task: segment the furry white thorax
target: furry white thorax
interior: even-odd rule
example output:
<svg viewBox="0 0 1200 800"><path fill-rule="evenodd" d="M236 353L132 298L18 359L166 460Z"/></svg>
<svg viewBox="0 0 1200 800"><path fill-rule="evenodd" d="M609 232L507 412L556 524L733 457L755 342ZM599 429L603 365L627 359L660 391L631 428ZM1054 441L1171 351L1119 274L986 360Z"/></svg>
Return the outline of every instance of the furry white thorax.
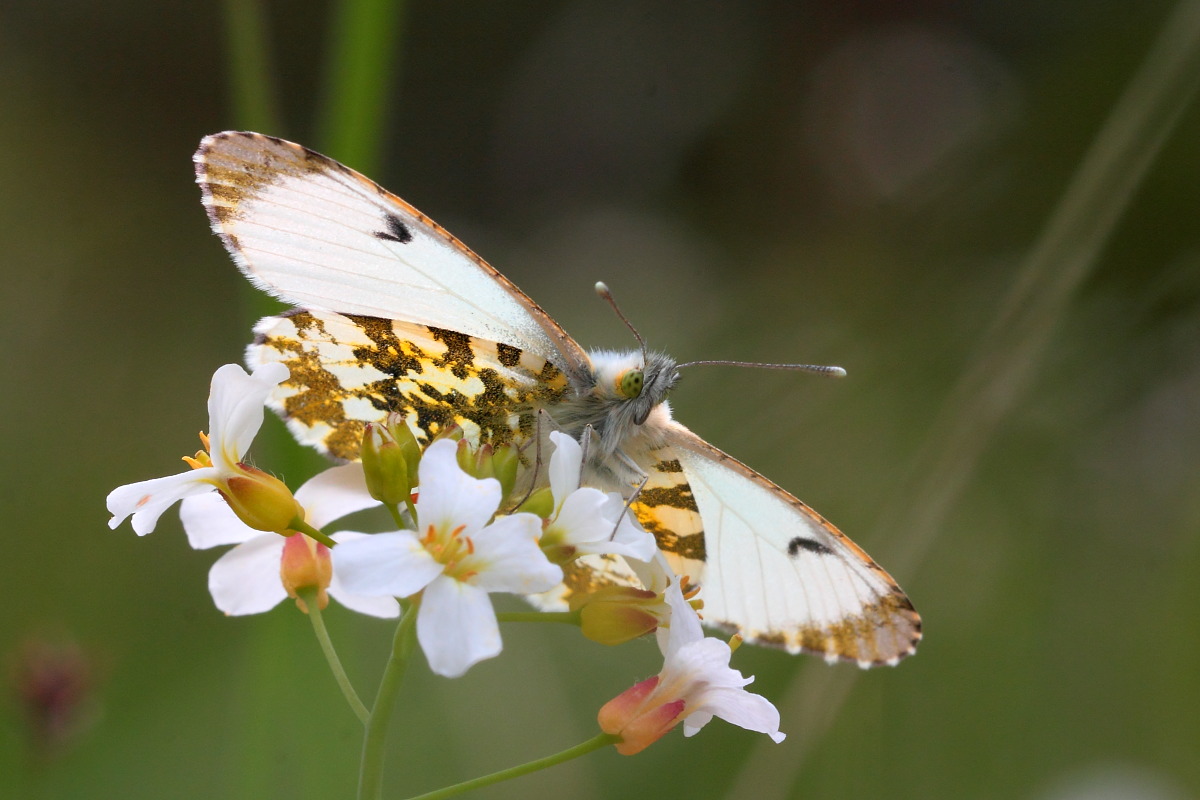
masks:
<svg viewBox="0 0 1200 800"><path fill-rule="evenodd" d="M589 425L593 432L592 441L587 444L590 466L608 474L598 476L624 483L638 483L643 476L634 463L640 454L662 444L664 433L671 422L671 415L666 396L679 378L675 360L662 353L649 353L644 362L641 351L616 352L603 350L589 352L592 365L590 385L575 387L574 395L551 410L556 423L568 433L582 440ZM619 387L622 378L629 370L643 371L642 390L635 398L621 394Z"/></svg>

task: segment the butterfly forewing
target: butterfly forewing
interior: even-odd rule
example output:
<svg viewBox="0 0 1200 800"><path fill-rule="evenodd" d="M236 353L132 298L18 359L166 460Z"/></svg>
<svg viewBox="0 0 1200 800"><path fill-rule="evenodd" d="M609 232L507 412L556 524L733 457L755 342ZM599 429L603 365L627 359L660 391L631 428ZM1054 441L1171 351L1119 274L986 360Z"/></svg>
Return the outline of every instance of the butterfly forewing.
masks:
<svg viewBox="0 0 1200 800"><path fill-rule="evenodd" d="M295 144L259 134L227 132L205 138L195 157L197 175L215 232L219 233L241 269L260 287L295 305L421 323L517 347L551 360L570 374L585 373L587 357L553 320L516 287L446 231L412 207L363 176L333 160Z"/></svg>
<svg viewBox="0 0 1200 800"><path fill-rule="evenodd" d="M269 400L269 405L286 419L295 437L342 460L358 459L364 423L381 421L391 412L403 413L426 442L453 423L461 427L473 442L500 444L530 437L537 409L558 402L569 387L565 376L549 361L512 346L471 337L457 332L401 321L312 310L302 310L262 320L256 327L257 339L248 349L247 360L252 366L277 360L289 367L290 375Z"/></svg>
<svg viewBox="0 0 1200 800"><path fill-rule="evenodd" d="M707 623L738 630L747 641L820 654L828 660L849 660L864 666L894 663L913 652L921 636L920 618L895 581L853 542L806 505L749 468L679 426L672 434L674 448L704 524L705 568L700 581L704 616Z"/></svg>

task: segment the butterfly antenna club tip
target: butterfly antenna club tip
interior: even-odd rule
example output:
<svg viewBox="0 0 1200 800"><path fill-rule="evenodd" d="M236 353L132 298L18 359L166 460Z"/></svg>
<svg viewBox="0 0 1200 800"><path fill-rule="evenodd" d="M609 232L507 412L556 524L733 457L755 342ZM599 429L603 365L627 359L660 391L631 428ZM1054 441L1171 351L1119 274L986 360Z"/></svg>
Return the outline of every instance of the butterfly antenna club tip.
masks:
<svg viewBox="0 0 1200 800"><path fill-rule="evenodd" d="M598 281L595 285L595 290L599 297L607 302L613 310L629 329L633 334L639 343L641 349L644 365L648 358L646 342L630 321L623 313L620 309L609 287L603 281Z"/></svg>

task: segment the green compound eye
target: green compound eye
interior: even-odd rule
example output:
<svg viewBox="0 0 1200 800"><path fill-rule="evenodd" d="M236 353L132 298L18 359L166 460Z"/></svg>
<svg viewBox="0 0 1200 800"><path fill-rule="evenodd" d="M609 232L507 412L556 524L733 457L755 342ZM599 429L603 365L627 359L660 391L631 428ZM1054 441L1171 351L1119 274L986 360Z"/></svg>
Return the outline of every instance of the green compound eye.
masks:
<svg viewBox="0 0 1200 800"><path fill-rule="evenodd" d="M630 399L638 397L641 393L643 387L644 377L643 371L634 369L624 372L617 381L617 391L623 396Z"/></svg>

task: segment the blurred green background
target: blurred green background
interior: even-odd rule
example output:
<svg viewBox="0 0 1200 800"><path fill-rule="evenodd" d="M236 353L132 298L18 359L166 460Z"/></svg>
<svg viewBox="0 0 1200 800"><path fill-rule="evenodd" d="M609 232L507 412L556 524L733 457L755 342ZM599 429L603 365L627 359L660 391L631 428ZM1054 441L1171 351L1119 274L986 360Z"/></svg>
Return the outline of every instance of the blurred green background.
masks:
<svg viewBox="0 0 1200 800"><path fill-rule="evenodd" d="M689 741L677 732L632 759L606 752L476 794L481 797L912 798L1191 798L1200 796L1200 268L1200 115L1185 109L1159 154L1144 133L1115 168L1155 155L1135 192L1088 191L1064 252L1074 256L1110 236L1096 257L1028 268L1030 254L1107 120L1164 26L1183 34L1168 2L708 2L544 0L528 3L410 2L388 34L393 61L378 152L355 157L328 147L324 73L332 7L320 2L273 2L267 18L281 134L349 161L430 214L518 283L587 346L630 347L629 335L590 289L603 278L651 344L679 357L834 362L850 370L846 381L718 368L689 370L671 399L678 419L817 507L895 574L925 618L926 641L901 667L868 672L746 647L734 661L782 711L783 745L717 721ZM0 620L0 798L350 798L361 740L302 617L289 604L261 617L224 619L207 598L206 571L217 554L189 550L172 511L149 538L107 529L103 497L115 485L177 471L205 423L206 384L217 365L237 360L260 305L208 230L188 159L203 134L250 124L233 109L225 4L0 0L0 263L4 302L3 457L6 613ZM608 650L565 628L507 626L505 653L453 682L411 670L391 738L387 795L398 798L550 753L593 735L598 706L660 665L652 642ZM361 692L371 697L392 627L331 608L326 617ZM33 726L19 697L34 679L60 690L50 718ZM1185 108L1189 95L1179 88L1164 116ZM308 467L280 469L294 487ZM1154 71L1136 100L1167 79Z"/></svg>

